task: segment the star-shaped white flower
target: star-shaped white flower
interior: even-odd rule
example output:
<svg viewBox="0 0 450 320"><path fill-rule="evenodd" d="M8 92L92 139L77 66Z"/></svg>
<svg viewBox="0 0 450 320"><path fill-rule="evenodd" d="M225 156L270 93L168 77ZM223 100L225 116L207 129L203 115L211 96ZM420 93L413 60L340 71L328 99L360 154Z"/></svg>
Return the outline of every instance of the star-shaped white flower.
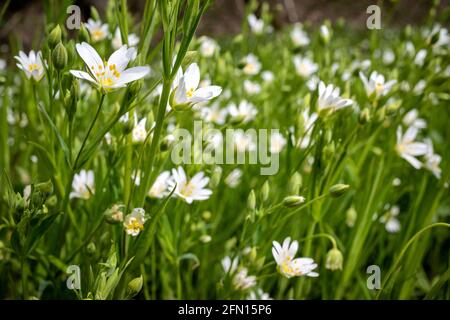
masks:
<svg viewBox="0 0 450 320"><path fill-rule="evenodd" d="M126 216L124 220L123 225L127 234L133 236L137 236L143 229L144 231L144 225L146 221L145 214L145 210L142 208L135 208L132 212Z"/></svg>
<svg viewBox="0 0 450 320"><path fill-rule="evenodd" d="M219 86L205 86L199 88L200 80L200 71L197 64L195 63L189 65L184 74L180 67L173 85L174 89L172 96L171 106L175 108L178 106L193 106L194 104L208 101L220 95L223 89Z"/></svg>
<svg viewBox="0 0 450 320"><path fill-rule="evenodd" d="M282 245L276 241L273 241L273 245L272 252L274 258L278 266L279 272L286 277L289 278L296 276L302 276L317 277L319 274L313 271L318 265L310 258L294 258L297 252L298 248L298 242L294 240L291 244L291 238L289 237L284 240Z"/></svg>
<svg viewBox="0 0 450 320"><path fill-rule="evenodd" d="M72 186L73 191L70 193L69 197L72 198L89 199L91 195L95 193L94 186L94 172L91 170L87 171L82 169L79 174L75 174L73 179Z"/></svg>
<svg viewBox="0 0 450 320"><path fill-rule="evenodd" d="M418 128L410 126L403 135L401 125L397 129L397 143L395 148L397 152L401 157L407 161L416 169L420 169L423 164L415 157L427 154L428 148L426 144L422 142L418 142L414 141L418 133Z"/></svg>
<svg viewBox="0 0 450 320"><path fill-rule="evenodd" d="M316 64L310 59L306 57L302 57L298 55L297 55L295 56L294 56L293 60L297 74L301 76L302 77L307 78L317 71L318 69L318 65Z"/></svg>
<svg viewBox="0 0 450 320"><path fill-rule="evenodd" d="M109 31L108 24L104 24L100 21L95 21L92 19L88 19L87 23L85 23L85 25L89 32L92 40L93 42L97 42L102 40L109 36Z"/></svg>
<svg viewBox="0 0 450 320"><path fill-rule="evenodd" d="M204 176L204 172L199 172L193 176L189 181L183 168L180 166L176 169L172 169L172 175L173 179L169 183L169 187L171 191L175 187L174 195L182 199L190 204L194 201L198 201L207 200L211 196L212 192L210 189L205 188L209 182L209 178Z"/></svg>
<svg viewBox="0 0 450 320"><path fill-rule="evenodd" d="M149 191L148 196L152 198L163 198L169 194L169 182L171 178L170 172L168 171L163 171L156 179Z"/></svg>
<svg viewBox="0 0 450 320"><path fill-rule="evenodd" d="M44 74L44 67L41 56L42 56L39 50L36 54L32 49L28 56L22 51L19 51L19 56L15 56L15 59L18 60L17 67L25 72L27 79L33 77L35 81L40 81Z"/></svg>
<svg viewBox="0 0 450 320"><path fill-rule="evenodd" d="M383 96L389 93L391 89L396 82L396 80L391 80L386 82L385 77L377 72L373 71L368 80L364 74L364 73L360 72L359 75L363 83L367 96L370 97L373 93L377 97Z"/></svg>
<svg viewBox="0 0 450 320"><path fill-rule="evenodd" d="M318 94L319 92L318 103L318 107L319 115L324 113L328 114L336 111L345 107L350 106L353 102L353 100L340 97L340 90L338 87L334 87L331 84L327 86L322 81L319 83Z"/></svg>
<svg viewBox="0 0 450 320"><path fill-rule="evenodd" d="M135 49L124 46L117 50L109 57L108 61L104 63L95 49L87 43L85 42L76 45L76 50L86 65L90 73L78 70L70 70L71 74L78 78L86 80L107 91L123 87L125 87L127 83L138 80L144 77L150 72L150 68L147 66L134 67L126 69L127 65L135 55Z"/></svg>

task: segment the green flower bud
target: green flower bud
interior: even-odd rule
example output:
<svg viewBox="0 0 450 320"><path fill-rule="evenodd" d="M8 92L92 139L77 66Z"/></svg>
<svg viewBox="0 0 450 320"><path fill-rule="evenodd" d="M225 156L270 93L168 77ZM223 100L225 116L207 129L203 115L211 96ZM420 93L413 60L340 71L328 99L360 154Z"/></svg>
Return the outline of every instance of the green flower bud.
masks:
<svg viewBox="0 0 450 320"><path fill-rule="evenodd" d="M339 197L343 195L349 188L350 186L346 184L335 184L337 185L333 185L329 190L329 192L330 196L335 197Z"/></svg>
<svg viewBox="0 0 450 320"><path fill-rule="evenodd" d="M36 184L35 186L35 190L39 192L46 197L50 196L53 192L53 185L50 179L49 181L41 183Z"/></svg>
<svg viewBox="0 0 450 320"><path fill-rule="evenodd" d="M252 189L248 197L247 202L247 207L248 209L254 211L256 207L256 198L254 190Z"/></svg>
<svg viewBox="0 0 450 320"><path fill-rule="evenodd" d="M333 248L327 253L326 260L326 266L325 264L326 269L333 270L331 271L338 270L342 270L343 262L343 256L341 252L337 248Z"/></svg>
<svg viewBox="0 0 450 320"><path fill-rule="evenodd" d="M305 198L301 196L295 195L291 195L293 196L288 196L284 198L282 202L283 206L290 208L299 206L305 202Z"/></svg>
<svg viewBox="0 0 450 320"><path fill-rule="evenodd" d="M80 42L90 42L90 36L89 32L83 23L79 31L79 38Z"/></svg>
<svg viewBox="0 0 450 320"><path fill-rule="evenodd" d="M370 122L370 110L367 108L366 108L362 110L362 111L359 115L359 116L358 120L361 125L363 125L369 122Z"/></svg>
<svg viewBox="0 0 450 320"><path fill-rule="evenodd" d="M96 21L99 21L100 20L100 16L97 10L94 6L91 6L90 9L91 18Z"/></svg>
<svg viewBox="0 0 450 320"><path fill-rule="evenodd" d="M263 185L261 189L261 199L264 203L265 202L267 201L269 197L270 189L269 183L267 180Z"/></svg>
<svg viewBox="0 0 450 320"><path fill-rule="evenodd" d="M143 277L142 275L139 277L135 278L128 283L128 286L127 291L130 296L134 296L139 293L142 289L143 285Z"/></svg>
<svg viewBox="0 0 450 320"><path fill-rule="evenodd" d="M240 116L233 117L230 122L232 125L236 125L240 124L245 120L245 116L243 115L238 115Z"/></svg>
<svg viewBox="0 0 450 320"><path fill-rule="evenodd" d="M86 250L88 255L92 256L94 255L96 251L96 247L94 243L92 242L91 242L87 245Z"/></svg>
<svg viewBox="0 0 450 320"><path fill-rule="evenodd" d="M350 207L346 212L346 225L351 228L354 226L357 218L357 212L354 207Z"/></svg>
<svg viewBox="0 0 450 320"><path fill-rule="evenodd" d="M388 115L392 115L396 113L400 107L401 106L401 102L400 100L397 100L393 101L388 101L388 103L386 105L386 114Z"/></svg>
<svg viewBox="0 0 450 320"><path fill-rule="evenodd" d="M130 118L128 121L123 124L122 131L124 135L127 135L132 132L133 128L134 128L134 124L132 120Z"/></svg>
<svg viewBox="0 0 450 320"><path fill-rule="evenodd" d="M192 63L196 61L198 57L198 52L196 51L187 51L187 52L183 60L182 65L184 67L188 66Z"/></svg>
<svg viewBox="0 0 450 320"><path fill-rule="evenodd" d="M220 167L215 167L211 176L210 184L213 188L219 185L222 175L222 168Z"/></svg>
<svg viewBox="0 0 450 320"><path fill-rule="evenodd" d="M57 44L61 42L61 36L62 32L60 27L58 24L57 26L53 28L48 37L48 44L51 49L53 49Z"/></svg>
<svg viewBox="0 0 450 320"><path fill-rule="evenodd" d="M300 191L301 186L302 188L302 177L300 173L299 172L295 172L291 177L288 183L288 192L291 194L298 194Z"/></svg>
<svg viewBox="0 0 450 320"><path fill-rule="evenodd" d="M207 221L210 220L212 215L210 211L204 211L202 214L202 218Z"/></svg>
<svg viewBox="0 0 450 320"><path fill-rule="evenodd" d="M57 202L57 198L56 195L53 195L47 199L45 203L45 205L51 208L56 206Z"/></svg>
<svg viewBox="0 0 450 320"><path fill-rule="evenodd" d="M63 44L59 42L54 49L52 53L52 60L53 64L57 70L61 70L64 69L67 64L68 60L68 56L67 51Z"/></svg>

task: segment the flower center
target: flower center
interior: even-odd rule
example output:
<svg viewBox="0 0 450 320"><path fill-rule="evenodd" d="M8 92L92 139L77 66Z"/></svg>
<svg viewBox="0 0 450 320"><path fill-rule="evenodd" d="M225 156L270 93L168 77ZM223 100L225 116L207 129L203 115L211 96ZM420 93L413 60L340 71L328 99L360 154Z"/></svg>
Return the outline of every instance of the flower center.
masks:
<svg viewBox="0 0 450 320"><path fill-rule="evenodd" d="M194 90L195 89L191 88L186 92L186 96L189 98L191 98L193 96Z"/></svg>
<svg viewBox="0 0 450 320"><path fill-rule="evenodd" d="M128 231L142 231L144 228L143 224L138 221L139 220L135 218L131 218L129 222L126 227Z"/></svg>
<svg viewBox="0 0 450 320"><path fill-rule="evenodd" d="M93 31L92 34L93 38L96 39L100 39L104 37L104 33L101 29L97 29Z"/></svg>
<svg viewBox="0 0 450 320"><path fill-rule="evenodd" d="M28 66L28 70L31 72L36 70L40 70L41 67L38 64L34 63L33 64L29 64Z"/></svg>
<svg viewBox="0 0 450 320"><path fill-rule="evenodd" d="M187 197L191 196L192 195L195 188L193 187L195 186L190 183L188 183L182 188L181 193L181 194Z"/></svg>

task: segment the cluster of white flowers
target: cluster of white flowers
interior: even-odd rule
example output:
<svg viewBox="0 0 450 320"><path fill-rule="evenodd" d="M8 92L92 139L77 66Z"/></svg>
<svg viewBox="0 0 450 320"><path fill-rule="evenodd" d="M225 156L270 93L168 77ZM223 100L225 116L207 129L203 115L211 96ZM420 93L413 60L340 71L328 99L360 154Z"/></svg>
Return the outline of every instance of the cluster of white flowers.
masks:
<svg viewBox="0 0 450 320"><path fill-rule="evenodd" d="M222 267L225 274L232 276L232 284L235 290L241 291L245 291L250 288L254 287L257 283L256 281L256 277L252 275L248 275L248 269L244 267L239 267L239 259L237 258L231 259L228 255L221 260Z"/></svg>

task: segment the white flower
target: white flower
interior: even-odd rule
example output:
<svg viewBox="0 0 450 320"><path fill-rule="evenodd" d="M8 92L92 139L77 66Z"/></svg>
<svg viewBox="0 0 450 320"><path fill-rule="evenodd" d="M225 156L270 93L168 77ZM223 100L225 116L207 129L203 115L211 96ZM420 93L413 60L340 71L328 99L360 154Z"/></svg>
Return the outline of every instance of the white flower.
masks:
<svg viewBox="0 0 450 320"><path fill-rule="evenodd" d="M264 81L264 82L269 83L273 82L274 78L274 76L273 72L269 71L263 71L261 74L261 76Z"/></svg>
<svg viewBox="0 0 450 320"><path fill-rule="evenodd" d="M273 153L280 153L283 149L287 142L283 135L278 132L275 132L271 134L270 141L270 152Z"/></svg>
<svg viewBox="0 0 450 320"><path fill-rule="evenodd" d="M221 264L223 269L225 273L228 273L233 274L237 269L239 262L239 260L236 256L232 261L231 258L229 256L225 256L221 261Z"/></svg>
<svg viewBox="0 0 450 320"><path fill-rule="evenodd" d="M244 291L256 285L256 278L257 277L248 275L248 271L247 268L241 268L238 272L238 273L234 275L232 282L235 289Z"/></svg>
<svg viewBox="0 0 450 320"><path fill-rule="evenodd" d="M135 120L135 122L134 127L132 131L132 142L135 143L139 143L144 142L147 136L146 125L147 118L145 117L138 121L136 113L134 114Z"/></svg>
<svg viewBox="0 0 450 320"><path fill-rule="evenodd" d="M314 91L316 90L318 85L320 81L320 80L316 75L312 75L307 81L306 84L308 88L310 91Z"/></svg>
<svg viewBox="0 0 450 320"><path fill-rule="evenodd" d="M380 217L379 221L384 224L385 224L385 229L390 233L395 233L399 231L401 227L399 220L396 218L398 215L400 211L398 206L393 206L387 213Z"/></svg>
<svg viewBox="0 0 450 320"><path fill-rule="evenodd" d="M333 112L348 106L354 102L350 99L345 99L340 97L340 90L338 87L334 88L331 84L327 86L321 81L319 84L318 94L319 92L318 103L318 108L319 114L322 112Z"/></svg>
<svg viewBox="0 0 450 320"><path fill-rule="evenodd" d="M247 300L272 300L272 299L269 295L269 294L264 292L263 290L259 288L257 291L251 291L247 298Z"/></svg>
<svg viewBox="0 0 450 320"><path fill-rule="evenodd" d="M313 271L317 266L311 258L294 258L297 252L298 248L298 242L294 240L291 244L291 238L289 237L284 240L281 246L277 241L273 241L272 253L275 260L278 266L279 272L286 277L289 278L296 276L302 276L317 277L319 274Z"/></svg>
<svg viewBox="0 0 450 320"><path fill-rule="evenodd" d="M420 169L422 166L421 162L414 157L418 156L425 155L428 149L426 144L421 142L415 142L414 140L418 133L418 129L414 127L409 127L403 136L401 126L399 126L396 133L397 137L396 151L400 156L407 161L416 169Z"/></svg>
<svg viewBox="0 0 450 320"><path fill-rule="evenodd" d="M146 220L145 217L145 210L142 208L137 208L133 209L132 213L127 215L124 220L123 225L127 234L133 236L137 236L143 229L144 231L144 224Z"/></svg>
<svg viewBox="0 0 450 320"><path fill-rule="evenodd" d="M425 139L425 143L427 146L427 152L425 155L425 161L424 166L425 168L433 173L437 179L441 179L441 172L440 163L442 159L440 155L434 153L433 145L431 139Z"/></svg>
<svg viewBox="0 0 450 320"><path fill-rule="evenodd" d="M233 103L228 106L228 111L231 117L235 119L241 119L242 122L247 123L251 121L256 117L257 111L253 104L252 104L245 100L244 100L239 103L239 106L237 106Z"/></svg>
<svg viewBox="0 0 450 320"><path fill-rule="evenodd" d="M318 65L316 64L310 59L306 57L304 58L298 55L295 55L293 59L294 64L296 69L296 72L301 76L307 78L317 71L318 69Z"/></svg>
<svg viewBox="0 0 450 320"><path fill-rule="evenodd" d="M260 62L258 58L253 54L248 54L243 60L244 65L243 68L243 72L248 75L254 75L258 74L261 70L262 67Z"/></svg>
<svg viewBox="0 0 450 320"><path fill-rule="evenodd" d="M211 57L213 56L215 52L219 50L219 47L216 41L206 36L204 36L200 38L200 50L199 48L200 54L204 57Z"/></svg>
<svg viewBox="0 0 450 320"><path fill-rule="evenodd" d="M73 179L72 186L73 191L69 194L70 198L74 198L89 199L91 195L95 193L94 184L94 172L91 170L87 171L81 170L79 174L75 174Z"/></svg>
<svg viewBox="0 0 450 320"><path fill-rule="evenodd" d="M148 196L152 198L163 198L167 196L170 193L168 188L169 186L169 182L171 178L170 172L168 171L163 171L156 179L149 191Z"/></svg>
<svg viewBox="0 0 450 320"><path fill-rule="evenodd" d="M413 89L413 93L417 95L421 95L426 87L426 82L423 78L416 83L416 84Z"/></svg>
<svg viewBox="0 0 450 320"><path fill-rule="evenodd" d="M306 32L305 32L300 24L296 24L292 30L290 34L290 36L291 40L296 47L302 47L308 45L310 42L310 40Z"/></svg>
<svg viewBox="0 0 450 320"><path fill-rule="evenodd" d="M413 109L408 112L405 115L402 120L403 124L408 127L412 126L418 129L422 129L427 127L427 124L425 120L421 118L419 118L419 114L417 109Z"/></svg>
<svg viewBox="0 0 450 320"><path fill-rule="evenodd" d="M211 196L212 192L210 189L206 189L205 187L209 182L209 178L204 176L204 172L199 172L196 174L188 181L186 174L183 168L179 165L178 169L172 169L172 174L173 180L169 180L169 186L171 190L175 187L174 195L182 199L190 204L194 201L198 201L207 200Z"/></svg>
<svg viewBox="0 0 450 320"><path fill-rule="evenodd" d="M92 19L88 19L87 23L85 25L89 32L92 40L93 42L97 42L102 40L109 36L108 24L104 23L103 25L101 21L95 21Z"/></svg>
<svg viewBox="0 0 450 320"><path fill-rule="evenodd" d="M215 123L221 125L225 124L226 117L228 113L227 109L223 108L222 109L218 103L214 103L212 106L208 107L206 106L202 107L201 112L201 118L205 121L211 123Z"/></svg>
<svg viewBox="0 0 450 320"><path fill-rule="evenodd" d="M83 43L76 45L76 50L85 63L89 72L89 73L77 70L70 70L71 74L78 78L83 79L95 84L103 89L108 90L125 87L127 83L138 80L144 77L150 72L150 68L146 66L133 67L126 70L128 64L135 54L135 49L123 46L112 54L109 58L107 63L105 64L94 48L84 41Z"/></svg>
<svg viewBox="0 0 450 320"><path fill-rule="evenodd" d="M419 66L423 66L425 59L427 55L427 51L424 49L422 49L417 52L417 53L414 60L414 63Z"/></svg>
<svg viewBox="0 0 450 320"><path fill-rule="evenodd" d="M42 55L39 50L36 54L32 49L28 56L22 51L19 51L19 56L15 56L15 58L18 62L17 67L25 72L27 79L33 77L35 81L40 81L44 74L44 66L42 60Z"/></svg>
<svg viewBox="0 0 450 320"><path fill-rule="evenodd" d="M244 88L247 94L251 95L255 95L260 93L261 91L261 87L258 83L248 80L244 80Z"/></svg>
<svg viewBox="0 0 450 320"><path fill-rule="evenodd" d="M358 73L364 85L367 96L371 96L373 93L377 97L383 96L389 93L392 87L396 82L396 80L392 80L385 82L385 77L381 74L380 74L373 70L368 80L362 72Z"/></svg>
<svg viewBox="0 0 450 320"><path fill-rule="evenodd" d="M179 81L174 82L173 86L176 86L173 93L173 99L171 104L172 106L181 105L193 105L197 103L204 102L208 101L218 96L222 92L222 88L219 86L207 86L199 88L200 78L200 71L198 65L194 63L189 65L184 74L180 67L178 71L176 79Z"/></svg>
<svg viewBox="0 0 450 320"><path fill-rule="evenodd" d="M326 25L322 25L320 28L320 35L325 42L328 42L330 38L330 32L327 26Z"/></svg>
<svg viewBox="0 0 450 320"><path fill-rule="evenodd" d="M122 40L120 29L121 28L117 28L115 32L114 37L112 40L112 47L115 49L113 50L118 50L123 45ZM128 35L128 44L130 47L134 47L138 45L139 41L139 37L136 34L132 33ZM132 60L134 60L134 59L136 55L135 55Z"/></svg>
<svg viewBox="0 0 450 320"><path fill-rule="evenodd" d="M383 56L382 58L384 63L388 65L395 61L395 55L393 51L389 49L383 52Z"/></svg>
<svg viewBox="0 0 450 320"><path fill-rule="evenodd" d="M225 179L224 182L231 188L235 188L240 184L241 178L243 174L242 170L241 170L237 168L231 171Z"/></svg>
<svg viewBox="0 0 450 320"><path fill-rule="evenodd" d="M250 14L247 18L251 31L256 34L261 34L264 30L264 22L262 19L258 19L254 14Z"/></svg>
<svg viewBox="0 0 450 320"><path fill-rule="evenodd" d="M256 145L253 139L252 135L245 133L241 130L237 131L235 131L233 137L233 141L236 149L239 153L243 153L247 151L252 151L256 150Z"/></svg>
<svg viewBox="0 0 450 320"><path fill-rule="evenodd" d="M0 70L4 70L6 67L6 61L4 59L0 59Z"/></svg>

